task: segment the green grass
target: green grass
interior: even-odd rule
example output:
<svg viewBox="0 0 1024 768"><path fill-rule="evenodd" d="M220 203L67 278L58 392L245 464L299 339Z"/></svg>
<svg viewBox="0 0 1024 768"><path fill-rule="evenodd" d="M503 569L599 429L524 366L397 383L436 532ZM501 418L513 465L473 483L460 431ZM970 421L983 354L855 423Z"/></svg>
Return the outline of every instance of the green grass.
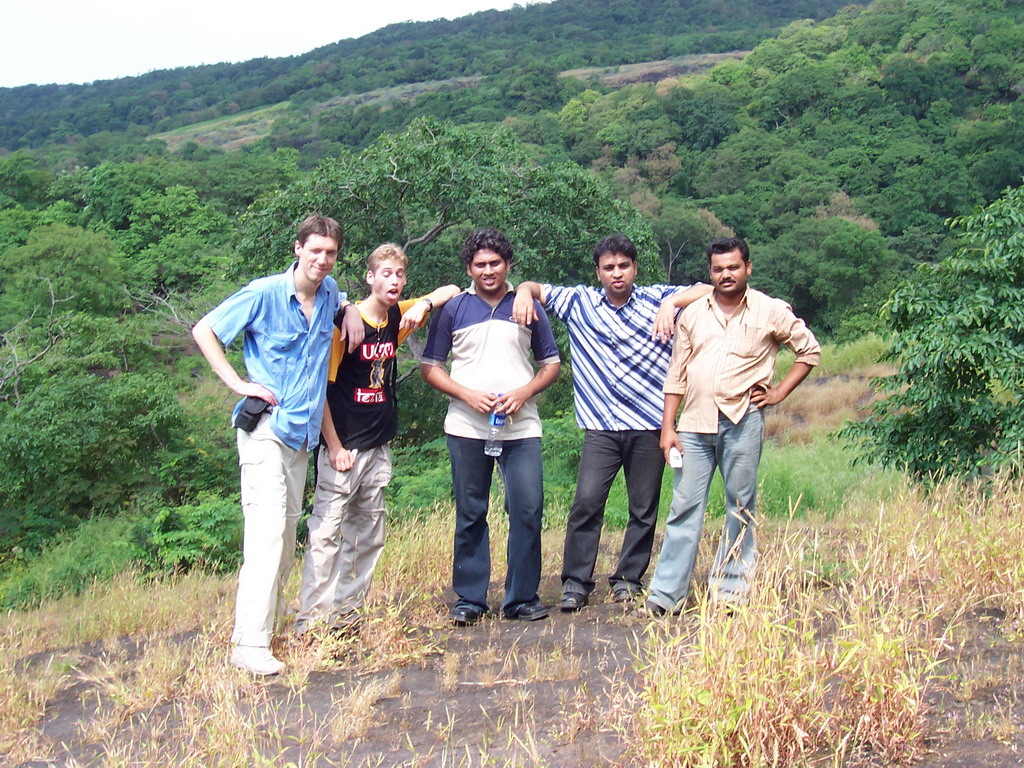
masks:
<svg viewBox="0 0 1024 768"><path fill-rule="evenodd" d="M288 108L291 103L286 101L268 106L262 107L183 126L164 132L154 134L149 138L166 140L181 137L187 137L196 132L214 132L221 129L230 128L259 121L275 116L274 113Z"/></svg>
<svg viewBox="0 0 1024 768"><path fill-rule="evenodd" d="M780 446L772 442L766 442L759 470L758 515L769 517L786 517L792 512L799 514L814 512L830 517L840 512L845 499L856 493L885 499L901 484L901 476L894 471L876 467L852 466L852 455L840 444L831 438L822 438L809 444ZM606 523L614 527L624 527L628 518L628 505L624 480L621 473L613 484L609 497L605 519ZM723 516L725 507L724 488L720 474L716 472L711 485L707 511L708 517ZM663 481L659 518L664 519L670 508L674 478L672 472L666 471Z"/></svg>
<svg viewBox="0 0 1024 768"><path fill-rule="evenodd" d="M877 364L880 357L887 349L887 343L878 335L870 334L858 340L842 344L823 344L821 360L812 373L814 377L863 374ZM782 348L778 355L776 369L776 378L780 378L782 374L792 366L794 355L788 348Z"/></svg>

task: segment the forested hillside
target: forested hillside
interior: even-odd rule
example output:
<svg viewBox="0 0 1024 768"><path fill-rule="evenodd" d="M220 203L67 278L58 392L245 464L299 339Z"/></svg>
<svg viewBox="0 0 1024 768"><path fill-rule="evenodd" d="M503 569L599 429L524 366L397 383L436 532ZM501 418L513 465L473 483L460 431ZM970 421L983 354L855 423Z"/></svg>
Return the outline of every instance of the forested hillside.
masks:
<svg viewBox="0 0 1024 768"><path fill-rule="evenodd" d="M195 526L233 516L234 454L225 424L229 397L208 376L186 333L190 324L247 278L286 266L292 225L312 207L340 217L349 234L336 276L352 292L360 290L360 259L385 238L410 245L410 294L465 276L452 254L469 227L491 223L510 229L521 252L520 278L587 280L589 247L607 230L624 228L643 245L643 280L702 278L702 246L712 237L734 232L752 242L755 286L788 299L823 337L846 340L883 327L878 313L893 287L919 264L941 261L961 244L944 222L998 198L1024 175L1024 64L1024 5L1018 0L878 0L867 7L805 2L597 2L558 0L550 4L479 14L458 21L400 25L290 59L178 70L83 86L27 87L0 91L0 144L13 151L0 157L0 528L6 564L23 563L60 532L89 517L135 515L124 545L159 568L219 551L218 531ZM154 132L277 103L261 137L236 152L188 141L172 153ZM566 76L568 68L615 65L738 48L751 52L703 71L626 84L593 74ZM411 378L402 384L406 442L418 445L409 461L428 461L441 407L433 393ZM458 87L425 88L389 102L338 101L376 88L468 76ZM565 415L571 406L565 377L544 402L549 414ZM575 449L550 439L564 464ZM788 18L837 12L818 21Z"/></svg>
<svg viewBox="0 0 1024 768"><path fill-rule="evenodd" d="M76 85L36 85L0 90L0 147L8 150L70 140L105 131L163 130L287 100L303 104L400 84L481 75L486 87L504 95L497 110L515 109L518 101L550 104L543 93L533 91L536 70L548 73L575 67L612 65L678 56L697 52L748 49L791 19L827 17L845 4L840 0L561 0L548 4L526 5L503 12L487 11L450 21L395 24L360 38L343 40L299 56L151 72L143 76Z"/></svg>

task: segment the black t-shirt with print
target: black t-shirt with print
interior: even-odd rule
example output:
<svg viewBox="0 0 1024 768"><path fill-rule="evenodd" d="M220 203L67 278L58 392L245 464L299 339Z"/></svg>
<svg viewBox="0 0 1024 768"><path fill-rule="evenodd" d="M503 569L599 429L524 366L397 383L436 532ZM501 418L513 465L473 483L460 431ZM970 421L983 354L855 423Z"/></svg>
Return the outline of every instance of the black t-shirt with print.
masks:
<svg viewBox="0 0 1024 768"><path fill-rule="evenodd" d="M330 406L333 422L343 446L347 449L367 449L385 444L393 438L397 431L397 409L395 401L394 380L401 313L399 306L389 307L386 324L378 327L363 320L365 335L363 342L354 353L345 352L339 365L335 381L327 386L327 401ZM335 323L340 326L344 314L340 313Z"/></svg>

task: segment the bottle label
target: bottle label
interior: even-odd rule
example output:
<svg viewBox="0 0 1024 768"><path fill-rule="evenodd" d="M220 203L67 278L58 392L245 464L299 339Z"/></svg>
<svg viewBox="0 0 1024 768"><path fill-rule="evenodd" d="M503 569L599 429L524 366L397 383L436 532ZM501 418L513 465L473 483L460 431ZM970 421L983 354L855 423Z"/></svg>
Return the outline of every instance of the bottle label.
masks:
<svg viewBox="0 0 1024 768"><path fill-rule="evenodd" d="M497 427L504 427L507 421L507 415L502 412L491 412L489 419L489 425Z"/></svg>

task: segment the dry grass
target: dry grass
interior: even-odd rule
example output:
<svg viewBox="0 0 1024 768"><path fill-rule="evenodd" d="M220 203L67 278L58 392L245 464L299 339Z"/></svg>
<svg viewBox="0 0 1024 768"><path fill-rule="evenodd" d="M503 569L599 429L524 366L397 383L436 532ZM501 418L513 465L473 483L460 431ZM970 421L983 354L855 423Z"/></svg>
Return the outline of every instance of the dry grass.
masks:
<svg viewBox="0 0 1024 768"><path fill-rule="evenodd" d="M951 483L929 494L912 487L883 507L855 509L839 527L843 537L821 536L802 527L790 527L765 549L751 603L729 616L703 600L686 620L655 623L639 655L643 683L637 690L623 689L623 699L639 709L639 715L619 722L639 757L654 766L797 766L832 755L836 765L856 755L873 754L888 764L909 762L921 753L929 730L925 694L940 682L940 667L968 611L998 605L1018 627L1024 615L1024 569L1017 554L1024 545L1024 482L1000 477L984 489ZM1008 709L997 706L970 714L969 730L999 739L1007 738L1013 721ZM961 695L968 696L994 679L989 675L963 681ZM829 580L822 578L822 563L840 563Z"/></svg>
<svg viewBox="0 0 1024 768"><path fill-rule="evenodd" d="M128 571L106 584L98 584L85 597L66 597L51 601L32 611L16 611L8 613L0 626L0 650L15 646L23 656L125 636L134 637L169 634L227 623L231 613L230 595L235 587L231 577L217 577L197 572L166 580L146 579Z"/></svg>
<svg viewBox="0 0 1024 768"><path fill-rule="evenodd" d="M381 677L356 686L340 699L334 701L334 707L339 711L329 726L330 734L336 743L363 736L375 723L373 708L382 698L398 696L401 692L400 676L396 673L385 677Z"/></svg>
<svg viewBox="0 0 1024 768"><path fill-rule="evenodd" d="M783 444L789 443L808 444L840 428L846 422L857 418L858 412L873 398L869 379L861 377L832 377L813 379L807 382L790 397L772 410L771 417L766 420L766 435Z"/></svg>
<svg viewBox="0 0 1024 768"><path fill-rule="evenodd" d="M441 691L454 691L457 685L462 661L462 655L457 652L451 652L443 655L439 661L438 666L438 686Z"/></svg>
<svg viewBox="0 0 1024 768"><path fill-rule="evenodd" d="M282 635L274 645L290 670L270 686L226 665L232 580L197 574L157 583L126 576L83 595L5 616L0 631L0 748L9 762L36 760L76 764L67 751L94 755L88 765L392 765L387 760L355 756L356 746L373 737L382 701L399 695L398 709L407 712L420 691L401 692L399 668L425 668L443 696L492 688L482 733L470 732L444 702L428 722L405 721L399 731L432 733L438 740L425 746L402 745L407 765L551 765L542 743L549 737L575 746L579 733L616 727L636 763L654 766L794 766L822 762L836 766L868 758L891 764L914 760L931 732L925 704L940 675L965 710L951 727L980 738L1016 739L1015 704L1000 692L1024 681L1024 663L972 667L957 645L970 639L962 619L977 609L1006 611L1006 643L1024 634L1024 481L998 477L985 488L949 483L928 493L912 487L885 502L851 500L842 516L765 524L756 586L749 605L729 616L703 599L680 618L652 623L633 651L637 676L621 676L614 697L592 695L584 685L562 687L559 723L538 722L540 686L564 684L601 664L600 653L571 630L557 644L521 643L490 618L480 630L478 645L448 652L442 599L450 576L450 509L393 530L359 635L307 643ZM51 705L73 689L86 714L70 746L52 743L39 731ZM306 702L313 676L329 669L348 681L330 701L329 715L316 716ZM495 578L504 571L504 526L497 514L493 533ZM557 560L561 531L548 531L546 570ZM536 628L533 641L549 638L550 625ZM997 689L1002 699L978 694Z"/></svg>

